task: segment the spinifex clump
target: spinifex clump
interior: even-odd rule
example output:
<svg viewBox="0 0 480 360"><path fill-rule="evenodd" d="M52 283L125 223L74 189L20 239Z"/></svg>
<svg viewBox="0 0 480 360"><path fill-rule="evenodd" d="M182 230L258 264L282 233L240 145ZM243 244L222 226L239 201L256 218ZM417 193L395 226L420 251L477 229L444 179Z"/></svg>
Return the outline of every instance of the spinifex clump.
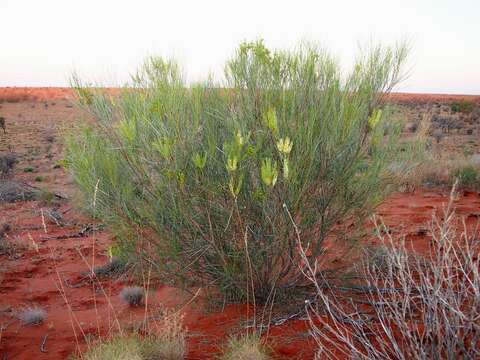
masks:
<svg viewBox="0 0 480 360"><path fill-rule="evenodd" d="M119 96L115 97L86 88L76 81L81 103L89 110L95 121L70 138L67 159L77 183L88 199L95 199L95 214L103 218L118 233L120 251L138 259L147 259L167 281L178 284L216 287L230 300L245 300L248 292L263 302L274 289L277 296L303 283L299 268L295 222L310 256L314 258L321 256L324 242L339 221L347 217L358 223L390 188L391 173L386 169L397 149L400 128L390 117L387 109L380 109L380 98L397 83L406 54L404 45L394 49L377 47L360 58L348 76L343 76L335 60L325 52L310 46L302 46L294 51L270 51L260 42L242 44L225 68L226 81L223 85L210 82L187 87L176 62L150 58Z"/></svg>

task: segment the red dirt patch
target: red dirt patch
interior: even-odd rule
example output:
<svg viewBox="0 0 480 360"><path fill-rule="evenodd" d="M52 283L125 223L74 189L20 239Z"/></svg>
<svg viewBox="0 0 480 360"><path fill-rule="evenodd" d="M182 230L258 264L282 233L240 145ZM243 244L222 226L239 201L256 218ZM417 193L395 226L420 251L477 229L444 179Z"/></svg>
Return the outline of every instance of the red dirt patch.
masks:
<svg viewBox="0 0 480 360"><path fill-rule="evenodd" d="M104 231L87 237L58 240L50 237L77 233L85 219L71 211L66 213L65 221L79 225L62 226L49 224L45 234L40 214L32 217L41 207L38 203L16 203L16 230L9 234L9 239L18 241L24 248L16 256L2 257L2 271L3 279L0 285L0 292L5 295L0 298L0 320L4 328L0 345L0 352L14 359L64 359L77 348L70 316L74 315L79 323L76 327L79 344L84 347L85 341L79 331L79 327L86 334L106 333L116 316L124 325L142 321L144 314L144 308L130 308L121 301L118 295L124 285L129 283L129 279L101 281L107 297L89 282L79 282L80 274L89 268L80 254L84 255L87 262L91 261L91 248L95 246L95 260L99 265L107 261L105 250L112 237ZM185 324L188 329L189 359L207 359L215 357L227 336L245 331L248 314L253 314L253 309L243 305L230 305L220 312L208 312L201 301L195 301L183 309L185 316ZM395 194L377 210L393 233L405 233L415 249L422 251L428 247L428 237L419 231L431 217L434 211L439 211L448 199L448 194L434 191L420 191L413 194ZM291 358L306 359L313 358L315 345L308 333L308 324L302 320L292 320L270 329L268 343L272 345L278 358ZM172 288L159 285L151 293L150 308L175 307L189 300L188 296ZM15 318L15 313L24 307L42 306L48 313L45 323L36 327L25 327ZM455 203L458 214L468 219L480 211L480 194L465 192ZM46 353L40 352L40 344L47 333ZM0 205L0 214L5 215L11 205ZM58 289L63 286L68 300L68 307ZM36 223L41 229L34 231L27 229ZM69 205L63 205L60 210L67 210ZM58 274L62 281L60 285Z"/></svg>
<svg viewBox="0 0 480 360"><path fill-rule="evenodd" d="M43 101L60 100L73 99L74 93L71 88L55 87L4 87L0 89L0 102L12 102L12 103L24 101ZM446 103L465 100L474 102L480 105L480 96L476 95L439 94L396 93L392 93L386 98L390 101L400 103L413 103L417 104L432 103L436 102L441 103ZM113 92L117 92L119 89L109 89Z"/></svg>
<svg viewBox="0 0 480 360"><path fill-rule="evenodd" d="M387 98L387 100L395 103L410 104L442 103L449 103L459 101L470 101L480 105L480 96L476 95L468 95L446 94L426 94L404 93L391 93Z"/></svg>

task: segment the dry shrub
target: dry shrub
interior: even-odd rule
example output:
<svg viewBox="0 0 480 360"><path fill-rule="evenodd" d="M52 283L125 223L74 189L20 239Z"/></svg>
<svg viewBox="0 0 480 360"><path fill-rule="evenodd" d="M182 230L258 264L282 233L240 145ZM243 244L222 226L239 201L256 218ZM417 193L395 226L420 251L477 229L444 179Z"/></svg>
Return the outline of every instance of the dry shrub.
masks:
<svg viewBox="0 0 480 360"><path fill-rule="evenodd" d="M8 223L0 224L0 255L4 255L10 258L14 258L18 256L20 252L24 251L28 247L19 241L17 237L13 238L9 236L9 232L12 230L12 226Z"/></svg>
<svg viewBox="0 0 480 360"><path fill-rule="evenodd" d="M340 300L337 293L327 288L318 279L316 268L312 265L305 273L317 288L317 302L307 304L313 335L319 346L318 359L335 359L339 358L372 359L478 359L480 355L480 290L479 256L480 244L478 237L469 235L465 223L461 236L457 230L458 222L452 207L454 195L453 190L451 200L441 215L433 216L430 226L431 246L428 254L421 256L408 249L404 239L397 244L390 234L379 231L380 240L384 244L381 261L368 261L364 268L366 286L355 288L358 293L347 300Z"/></svg>
<svg viewBox="0 0 480 360"><path fill-rule="evenodd" d="M45 311L46 310L44 310L40 308L26 308L20 312L18 316L24 325L30 326L34 326L41 325L44 321L47 315Z"/></svg>
<svg viewBox="0 0 480 360"><path fill-rule="evenodd" d="M121 299L129 305L132 306L137 306L137 307L143 304L145 296L145 291L143 287L133 286L135 287L126 287L121 291L120 295Z"/></svg>
<svg viewBox="0 0 480 360"><path fill-rule="evenodd" d="M17 164L17 159L16 155L12 153L9 153L4 155L0 156L0 176L4 178L9 177L13 173L16 162Z"/></svg>
<svg viewBox="0 0 480 360"><path fill-rule="evenodd" d="M160 321L155 323L155 327L154 336L151 338L155 340L150 342L145 349L146 359L160 359L171 360L184 359L187 353L186 331L183 325L183 315L181 315L176 312L166 311Z"/></svg>
<svg viewBox="0 0 480 360"><path fill-rule="evenodd" d="M6 202L10 203L18 201L27 201L36 200L39 195L39 191L21 182L16 182L16 181L0 179L0 202Z"/></svg>
<svg viewBox="0 0 480 360"><path fill-rule="evenodd" d="M415 171L410 173L408 177L409 182L418 186L434 186L451 187L456 180L459 179L459 186L463 188L477 189L480 185L480 164L475 154L469 157L465 156L459 156L453 157L443 154L436 155L430 154L422 164L415 169Z"/></svg>

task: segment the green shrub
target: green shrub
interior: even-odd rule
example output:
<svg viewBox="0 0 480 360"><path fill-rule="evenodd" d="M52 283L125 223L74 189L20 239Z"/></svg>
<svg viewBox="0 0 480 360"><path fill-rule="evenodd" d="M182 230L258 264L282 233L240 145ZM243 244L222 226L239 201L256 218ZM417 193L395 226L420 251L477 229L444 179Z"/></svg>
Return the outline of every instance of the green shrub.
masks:
<svg viewBox="0 0 480 360"><path fill-rule="evenodd" d="M335 60L327 53L312 46L302 46L294 51L270 51L260 42L242 44L225 68L226 83L218 84L211 81L187 87L177 63L156 58L149 59L118 97L85 87L76 78L74 86L79 89L80 102L96 121L68 138L67 162L93 213L99 216L116 231L122 251L130 258L144 259L153 264L164 280L178 285L215 286L230 300L245 300L249 293L264 302L273 291L279 296L295 289L305 281L300 275L297 251L297 229L313 261L323 253L325 239L343 230L340 221L349 217L358 226L371 209L392 189L393 174L387 168L396 153L409 154L398 150L398 138L403 125L392 119L388 108L382 108L381 97L397 83L406 54L405 46L390 48L375 47L359 58L352 72L344 77Z"/></svg>
<svg viewBox="0 0 480 360"><path fill-rule="evenodd" d="M469 114L474 110L475 106L475 104L471 101L463 100L461 101L457 101L452 103L451 105L451 109L454 113L458 112L462 113Z"/></svg>
<svg viewBox="0 0 480 360"><path fill-rule="evenodd" d="M464 187L470 187L474 188L478 186L480 182L480 177L478 171L475 167L471 166L465 166L453 172L454 178L458 179L459 185L459 186Z"/></svg>
<svg viewBox="0 0 480 360"><path fill-rule="evenodd" d="M258 335L254 334L248 334L243 336L235 337L231 338L228 343L224 350L224 352L220 358L220 360L268 360L272 358L269 354L269 349L263 344L261 339Z"/></svg>
<svg viewBox="0 0 480 360"><path fill-rule="evenodd" d="M137 335L130 335L128 336L120 336L114 337L106 341L90 347L80 358L87 360L151 360L155 359L176 360L181 360L185 358L185 344L184 340L178 341L174 341L147 336L143 338Z"/></svg>

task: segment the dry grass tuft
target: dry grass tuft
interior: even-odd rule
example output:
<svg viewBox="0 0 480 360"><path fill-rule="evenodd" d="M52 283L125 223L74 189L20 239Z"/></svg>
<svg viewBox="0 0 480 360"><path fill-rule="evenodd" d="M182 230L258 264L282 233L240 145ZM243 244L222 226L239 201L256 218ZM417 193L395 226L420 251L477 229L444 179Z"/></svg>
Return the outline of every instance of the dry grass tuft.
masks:
<svg viewBox="0 0 480 360"><path fill-rule="evenodd" d="M160 322L156 323L157 327L157 331L152 331L143 337L137 333L123 336L119 335L97 344L90 346L87 352L83 353L80 358L83 360L180 360L185 359L186 353L186 345L185 332L183 326L183 318L174 314L166 314Z"/></svg>
<svg viewBox="0 0 480 360"><path fill-rule="evenodd" d="M31 326L36 326L41 325L44 321L46 317L46 311L40 308L28 308L23 310L22 310L18 316L24 325Z"/></svg>
<svg viewBox="0 0 480 360"><path fill-rule="evenodd" d="M121 299L131 306L140 306L143 304L145 296L145 291L143 287L133 286L135 287L126 287L121 291L120 295Z"/></svg>
<svg viewBox="0 0 480 360"><path fill-rule="evenodd" d="M222 357L221 356L221 360L266 360L270 359L269 353L267 349L258 335L254 334L249 334L239 337L235 337L230 339Z"/></svg>
<svg viewBox="0 0 480 360"><path fill-rule="evenodd" d="M86 353L82 354L81 359L86 360L144 360L141 351L141 345L142 343L140 338L136 336L130 336L128 337L115 337L105 342L99 344L90 348Z"/></svg>

